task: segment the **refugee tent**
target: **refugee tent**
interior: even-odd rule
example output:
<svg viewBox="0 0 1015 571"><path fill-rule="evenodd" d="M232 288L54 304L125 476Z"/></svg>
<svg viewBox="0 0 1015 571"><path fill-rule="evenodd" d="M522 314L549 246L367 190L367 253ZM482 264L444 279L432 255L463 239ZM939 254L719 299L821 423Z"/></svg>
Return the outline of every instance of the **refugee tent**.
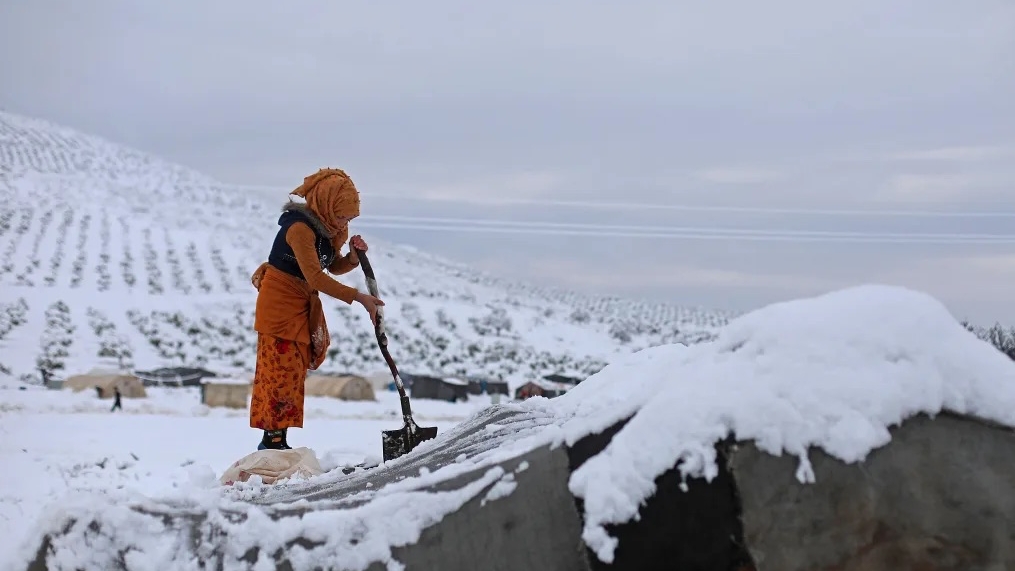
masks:
<svg viewBox="0 0 1015 571"><path fill-rule="evenodd" d="M99 398L112 398L114 394L114 387L119 387L122 398L143 398L147 396L144 386L138 377L127 373L94 372L86 374L74 375L64 380L62 387L77 392L84 390L96 390Z"/></svg>
<svg viewBox="0 0 1015 571"><path fill-rule="evenodd" d="M385 368L365 375L366 379L375 392L388 391L396 390L394 384L392 375L389 369ZM407 386L408 382L404 375L402 375L403 384Z"/></svg>
<svg viewBox="0 0 1015 571"><path fill-rule="evenodd" d="M452 402L468 400L468 382L454 377L444 378L426 375L412 375L411 397L443 400Z"/></svg>
<svg viewBox="0 0 1015 571"><path fill-rule="evenodd" d="M216 373L203 368L193 367L163 367L156 369L143 371L139 370L134 372L146 386L161 386L180 387L199 386L205 377L217 377Z"/></svg>
<svg viewBox="0 0 1015 571"><path fill-rule="evenodd" d="M515 394L515 398L519 400L524 400L531 397L540 396L547 398L553 398L563 394L573 387L571 384L548 381L543 378L527 382L516 389Z"/></svg>
<svg viewBox="0 0 1015 571"><path fill-rule="evenodd" d="M507 381L479 376L472 376L468 378L468 392L473 395L488 394L490 395L497 394L509 395L510 393Z"/></svg>
<svg viewBox="0 0 1015 571"><path fill-rule="evenodd" d="M252 388L251 381L243 378L232 378L224 377L204 380L201 381L201 403L210 407L219 407L239 409L245 409L248 405L248 398Z"/></svg>
<svg viewBox="0 0 1015 571"><path fill-rule="evenodd" d="M349 401L371 401L376 400L374 389L366 378L358 375L338 375L312 374L307 377L305 384L305 395L310 396L320 396L331 397Z"/></svg>

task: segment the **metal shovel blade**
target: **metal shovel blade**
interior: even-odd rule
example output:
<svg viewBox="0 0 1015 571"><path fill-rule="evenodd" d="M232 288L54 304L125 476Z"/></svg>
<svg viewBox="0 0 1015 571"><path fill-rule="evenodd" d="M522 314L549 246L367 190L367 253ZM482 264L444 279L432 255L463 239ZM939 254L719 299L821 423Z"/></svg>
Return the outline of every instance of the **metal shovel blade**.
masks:
<svg viewBox="0 0 1015 571"><path fill-rule="evenodd" d="M382 454L385 462L399 457L407 453L424 441L434 439L437 435L438 427L420 427L410 420L401 429L382 431Z"/></svg>

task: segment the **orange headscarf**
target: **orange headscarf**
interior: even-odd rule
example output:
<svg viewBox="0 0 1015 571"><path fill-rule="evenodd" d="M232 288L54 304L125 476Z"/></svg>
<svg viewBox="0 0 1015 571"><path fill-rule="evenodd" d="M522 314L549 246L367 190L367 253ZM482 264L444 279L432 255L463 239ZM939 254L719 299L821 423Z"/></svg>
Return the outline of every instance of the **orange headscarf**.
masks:
<svg viewBox="0 0 1015 571"><path fill-rule="evenodd" d="M303 184L289 193L305 199L308 208L318 217L332 235L333 242L340 247L348 233L347 221L338 222L337 217L357 217L360 212L360 204L359 193L350 177L342 169L322 168L315 174L305 177Z"/></svg>

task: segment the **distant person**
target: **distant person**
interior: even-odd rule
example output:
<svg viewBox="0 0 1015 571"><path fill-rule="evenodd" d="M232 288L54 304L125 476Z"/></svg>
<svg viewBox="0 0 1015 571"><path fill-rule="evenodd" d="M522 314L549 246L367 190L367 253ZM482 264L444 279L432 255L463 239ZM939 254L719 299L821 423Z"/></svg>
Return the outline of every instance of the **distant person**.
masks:
<svg viewBox="0 0 1015 571"><path fill-rule="evenodd" d="M377 307L385 305L381 300L342 283L325 274L342 275L358 267L359 259L354 248L367 252L367 245L360 235L355 235L349 241L350 251L342 257L338 255L348 236L348 223L360 214L359 194L352 180L340 169L322 169L305 178L303 184L290 193L305 199L302 203L290 199L283 207L278 230L266 262L258 267L250 279L258 292L255 308L254 328L257 332L256 362L249 415L251 427L264 431L258 449L290 449L286 436L288 427L303 427L305 384L307 372L320 366L325 358L330 340L319 292L349 304L358 301L367 311L375 324Z"/></svg>
<svg viewBox="0 0 1015 571"><path fill-rule="evenodd" d="M114 402L112 407L111 412L118 410L122 410L121 396L122 396L118 386L114 387Z"/></svg>

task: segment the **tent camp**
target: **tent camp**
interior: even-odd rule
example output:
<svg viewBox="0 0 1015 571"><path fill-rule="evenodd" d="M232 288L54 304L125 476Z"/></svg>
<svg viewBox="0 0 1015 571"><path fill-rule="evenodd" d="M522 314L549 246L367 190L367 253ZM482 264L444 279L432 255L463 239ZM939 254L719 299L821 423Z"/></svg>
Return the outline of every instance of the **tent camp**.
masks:
<svg viewBox="0 0 1015 571"><path fill-rule="evenodd" d="M371 401L376 400L374 389L366 378L356 375L335 375L313 374L308 376L305 382L305 396L322 396L336 398L349 401Z"/></svg>
<svg viewBox="0 0 1015 571"><path fill-rule="evenodd" d="M122 398L143 398L147 396L145 389L139 378L133 375L121 373L91 373L72 376L64 380L62 388L79 392L83 390L96 390L100 399L112 398L114 394L114 387L119 387Z"/></svg>

